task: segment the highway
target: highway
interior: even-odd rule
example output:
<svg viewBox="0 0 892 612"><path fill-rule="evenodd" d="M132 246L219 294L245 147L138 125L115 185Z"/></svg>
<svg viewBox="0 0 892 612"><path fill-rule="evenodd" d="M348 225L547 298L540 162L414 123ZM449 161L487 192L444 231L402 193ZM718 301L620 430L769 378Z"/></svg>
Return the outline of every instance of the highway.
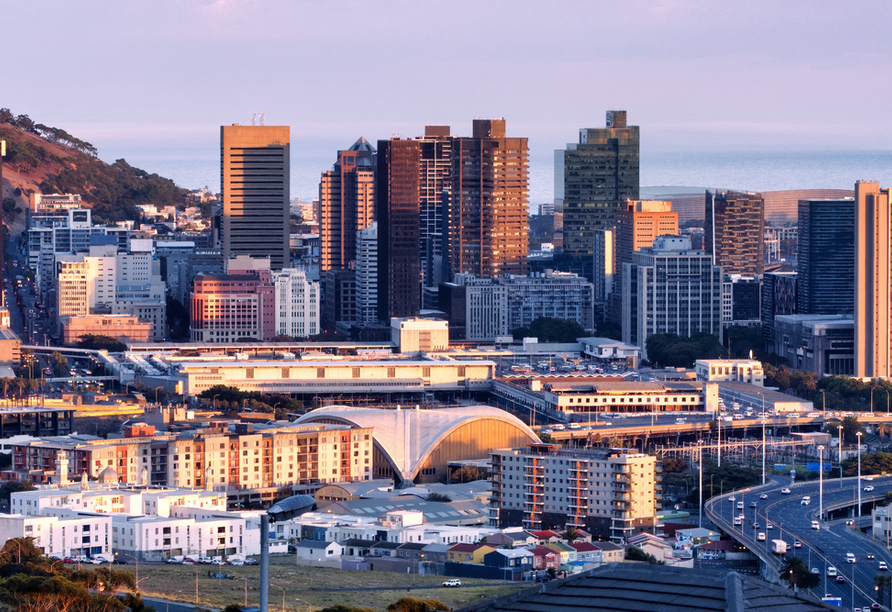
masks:
<svg viewBox="0 0 892 612"><path fill-rule="evenodd" d="M879 562L884 561L892 568L892 556L884 545L859 532L855 527L846 525L846 517L820 523L820 529L813 530L810 522L819 518L819 482L811 482L792 485L776 480L764 487L758 487L713 498L706 505L707 514L719 525L767 563L771 570L765 573L769 577L782 566L781 557L772 553L772 539L782 539L788 543L788 556L799 556L811 567L819 570L823 583L813 591L819 596L828 593L842 597L844 607L866 607L875 600L873 582L875 576L884 572L879 569ZM823 509L850 507L854 520L858 523L856 478L824 481ZM883 499L886 492L892 491L892 475L861 482L863 513L860 525L866 528L870 523L870 510L872 503ZM834 566L846 581L841 584L826 575L829 566ZM742 512L745 517L742 527L733 527L733 517ZM853 564L846 561L846 553L852 553L856 560ZM864 492L863 487L869 485L875 486L874 492ZM764 542L756 540L759 533L767 534ZM803 545L799 550L792 547L796 539ZM806 506L801 502L804 496L812 498ZM780 492L786 487L791 489L790 495ZM736 508L742 500L743 510ZM871 561L867 556L871 554L875 556Z"/></svg>

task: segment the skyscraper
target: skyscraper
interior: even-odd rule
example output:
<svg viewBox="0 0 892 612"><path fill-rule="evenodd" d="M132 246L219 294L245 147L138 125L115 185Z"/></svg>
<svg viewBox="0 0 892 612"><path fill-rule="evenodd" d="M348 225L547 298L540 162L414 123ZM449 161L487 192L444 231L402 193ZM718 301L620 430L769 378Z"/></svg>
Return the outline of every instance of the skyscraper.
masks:
<svg viewBox="0 0 892 612"><path fill-rule="evenodd" d="M224 257L243 255L269 258L271 269L278 270L289 264L290 142L290 128L279 126L242 126L236 124L221 127L221 188L223 200L222 249Z"/></svg>
<svg viewBox="0 0 892 612"><path fill-rule="evenodd" d="M474 119L472 137L456 138L453 142L452 196L449 205L446 228L448 265L450 276L460 272L468 272L480 277L491 278L507 273L525 274L527 270L528 240L528 149L527 138L507 138L505 119Z"/></svg>
<svg viewBox="0 0 892 612"><path fill-rule="evenodd" d="M422 267L426 287L436 287L443 279L444 210L448 206L453 167L453 139L449 126L425 126L425 136L419 139L421 153L420 168L420 248Z"/></svg>
<svg viewBox="0 0 892 612"><path fill-rule="evenodd" d="M321 271L351 267L356 259L356 240L357 232L367 227L374 220L376 159L376 150L365 138L359 138L348 150L338 152L338 158L332 170L322 173L319 192L320 214Z"/></svg>
<svg viewBox="0 0 892 612"><path fill-rule="evenodd" d="M591 256L593 252L593 235L595 230L613 228L618 214L624 207L626 200L639 200L639 126L626 126L626 110L607 111L606 128L583 128L579 130L579 144L568 144L566 150L555 151L555 211L563 210L563 251L572 255Z"/></svg>
<svg viewBox="0 0 892 612"><path fill-rule="evenodd" d="M761 194L744 192L722 191L711 192L706 191L706 210L704 246L706 251L714 256L715 265L721 266L724 274L761 275L764 270L764 202Z"/></svg>
<svg viewBox="0 0 892 612"><path fill-rule="evenodd" d="M855 297L854 277L855 257L855 201L851 198L841 199L800 200L798 204L798 225L799 231L797 264L798 280L797 311L802 314L849 314L853 312Z"/></svg>
<svg viewBox="0 0 892 612"><path fill-rule="evenodd" d="M889 377L892 372L890 360L890 335L892 328L890 321L892 282L892 247L890 231L890 193L888 188L882 190L877 182L859 181L855 187L855 376L864 378Z"/></svg>
<svg viewBox="0 0 892 612"><path fill-rule="evenodd" d="M420 166L420 143L416 140L393 139L378 141L378 160L376 203L379 242L378 253L378 316L381 321L388 321L393 317L416 316L421 308L421 270L419 254L420 234L420 209L419 188Z"/></svg>

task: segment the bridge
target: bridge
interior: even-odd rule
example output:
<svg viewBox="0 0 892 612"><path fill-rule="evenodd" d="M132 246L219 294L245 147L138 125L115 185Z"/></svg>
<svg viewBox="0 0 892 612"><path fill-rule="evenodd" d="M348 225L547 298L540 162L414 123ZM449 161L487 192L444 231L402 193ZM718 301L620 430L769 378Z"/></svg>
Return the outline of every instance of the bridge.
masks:
<svg viewBox="0 0 892 612"><path fill-rule="evenodd" d="M713 497L704 505L704 510L713 523L744 545L760 559L764 577L776 581L783 563L782 557L772 552L772 540L780 539L788 543L787 556L799 556L821 576L821 584L813 590L818 597L828 594L841 597L846 607L869 607L876 599L873 582L875 576L882 573L878 563L883 560L892 568L892 556L884 543L863 534L859 529L870 525L870 509L892 491L892 475L867 481L850 478L825 480L823 484L823 516L819 515L821 500L820 482L814 481L792 484L777 479L768 484ZM840 583L827 575L827 567L835 567L845 582ZM744 514L743 524L735 527L733 518L739 514ZM860 486L861 490L861 518L858 518L858 490ZM857 560L853 563L847 563L846 553L852 553ZM812 529L812 520L818 520L820 529ZM868 484L874 486L874 491L862 491ZM804 496L810 497L810 502L803 504ZM759 534L765 534L765 541L759 541ZM743 511L737 508L739 502L743 502ZM848 525L846 521L854 521L855 525ZM801 548L793 548L796 541Z"/></svg>

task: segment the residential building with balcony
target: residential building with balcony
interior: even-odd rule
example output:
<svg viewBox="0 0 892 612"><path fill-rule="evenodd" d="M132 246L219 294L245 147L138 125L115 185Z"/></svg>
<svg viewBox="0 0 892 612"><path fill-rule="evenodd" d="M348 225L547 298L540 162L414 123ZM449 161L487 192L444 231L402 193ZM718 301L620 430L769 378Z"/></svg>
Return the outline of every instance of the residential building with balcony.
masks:
<svg viewBox="0 0 892 612"><path fill-rule="evenodd" d="M660 507L660 465L656 458L628 449L566 450L556 444L534 444L527 448L495 450L492 454L492 479L491 526L523 525L526 530L572 527L582 528L598 537L607 537L618 541L655 524L657 511Z"/></svg>

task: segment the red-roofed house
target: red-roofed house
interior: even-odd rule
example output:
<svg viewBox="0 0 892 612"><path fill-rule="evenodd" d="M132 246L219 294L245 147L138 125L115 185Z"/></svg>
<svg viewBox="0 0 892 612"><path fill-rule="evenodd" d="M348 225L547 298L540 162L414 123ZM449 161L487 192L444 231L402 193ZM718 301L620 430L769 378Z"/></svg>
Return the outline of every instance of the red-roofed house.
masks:
<svg viewBox="0 0 892 612"><path fill-rule="evenodd" d="M569 544L572 547L577 551L577 560L586 564L593 563L602 563L602 551L590 542L574 542Z"/></svg>

